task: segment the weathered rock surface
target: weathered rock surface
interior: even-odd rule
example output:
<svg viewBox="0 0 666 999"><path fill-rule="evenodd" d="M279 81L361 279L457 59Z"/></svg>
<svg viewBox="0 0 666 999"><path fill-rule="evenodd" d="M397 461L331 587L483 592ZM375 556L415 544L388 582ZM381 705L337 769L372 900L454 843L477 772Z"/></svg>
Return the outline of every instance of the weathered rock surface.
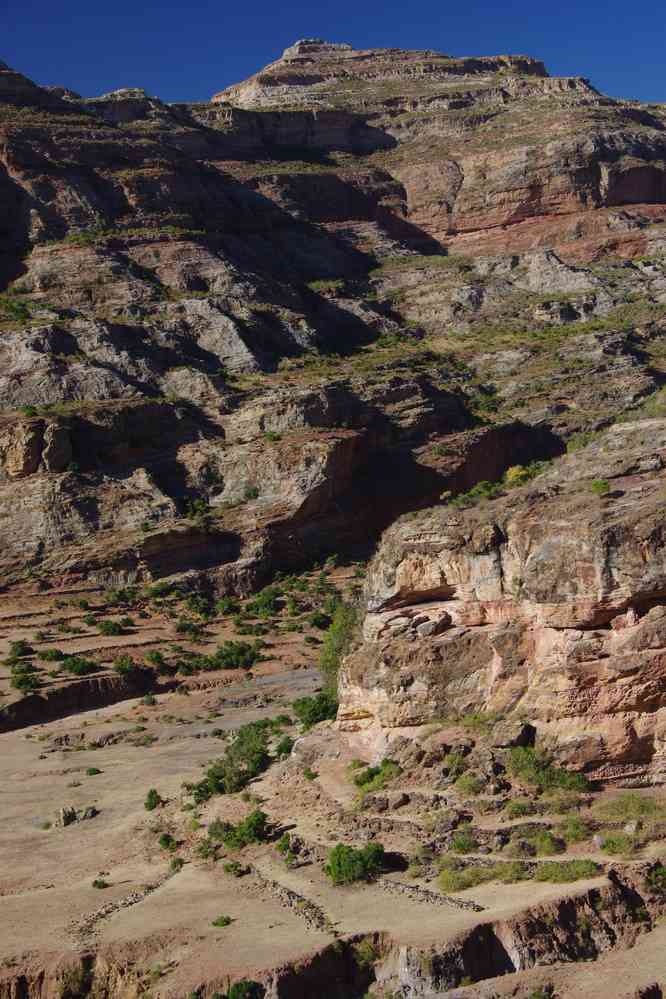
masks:
<svg viewBox="0 0 666 999"><path fill-rule="evenodd" d="M541 740L554 747L561 758L597 777L627 781L665 780L666 613L666 561L662 511L666 449L666 422L654 420L617 426L580 451L557 460L531 483L464 511L445 506L401 520L386 532L367 576L366 642L345 664L341 682L340 724L348 730L365 729L369 739L379 739L391 729L422 724L445 714L485 711L530 718Z"/></svg>

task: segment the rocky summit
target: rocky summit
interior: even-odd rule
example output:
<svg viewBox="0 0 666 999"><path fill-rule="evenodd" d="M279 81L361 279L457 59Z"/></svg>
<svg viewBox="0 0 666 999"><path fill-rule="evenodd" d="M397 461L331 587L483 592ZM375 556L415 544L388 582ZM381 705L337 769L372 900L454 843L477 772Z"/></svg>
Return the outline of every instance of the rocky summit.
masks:
<svg viewBox="0 0 666 999"><path fill-rule="evenodd" d="M42 87L0 62L0 790L5 807L0 832L0 999L308 999L427 999L442 995L480 999L659 999L666 987L666 106L605 97L585 77L557 78L527 55L468 56L354 46L314 38L298 40L270 65L201 103L166 103L136 87L83 97L66 86Z"/></svg>

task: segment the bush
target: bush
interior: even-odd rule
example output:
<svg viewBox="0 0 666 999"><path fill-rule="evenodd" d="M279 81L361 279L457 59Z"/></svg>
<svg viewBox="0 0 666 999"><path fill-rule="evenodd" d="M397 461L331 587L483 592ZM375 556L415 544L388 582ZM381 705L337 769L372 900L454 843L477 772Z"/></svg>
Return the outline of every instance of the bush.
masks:
<svg viewBox="0 0 666 999"><path fill-rule="evenodd" d="M127 675L132 672L137 668L135 663L131 656L124 654L114 659L114 671L120 675Z"/></svg>
<svg viewBox="0 0 666 999"><path fill-rule="evenodd" d="M459 794L469 796L475 796L479 794L483 788L483 782L479 777L469 773L465 773L458 777L455 783L455 789Z"/></svg>
<svg viewBox="0 0 666 999"><path fill-rule="evenodd" d="M73 675L80 676L88 675L95 672L99 671L101 667L96 661L87 659L83 656L66 656L61 663L61 668L65 671Z"/></svg>
<svg viewBox="0 0 666 999"><path fill-rule="evenodd" d="M622 855L626 856L630 855L634 852L636 845L634 839L630 836L624 833L614 833L604 837L602 843L602 850L611 855Z"/></svg>
<svg viewBox="0 0 666 999"><path fill-rule="evenodd" d="M246 871L238 861L231 861L223 864L223 871L235 877L241 877Z"/></svg>
<svg viewBox="0 0 666 999"><path fill-rule="evenodd" d="M390 782L402 774L402 768L394 761L387 758L381 761L380 765L366 768L355 774L353 781L363 794L381 790Z"/></svg>
<svg viewBox="0 0 666 999"><path fill-rule="evenodd" d="M454 752L450 752L445 757L443 762L448 772L448 776L455 779L461 775L467 768L467 762L465 757L462 753Z"/></svg>
<svg viewBox="0 0 666 999"><path fill-rule="evenodd" d="M102 772L99 768L93 767L88 767L86 770L86 775L88 776L92 776L101 774Z"/></svg>
<svg viewBox="0 0 666 999"><path fill-rule="evenodd" d="M38 654L40 659L47 662L54 662L59 661L65 658L65 653L58 649L48 649L39 652Z"/></svg>
<svg viewBox="0 0 666 999"><path fill-rule="evenodd" d="M659 860L646 876L645 881L650 890L656 894L666 894L666 866Z"/></svg>
<svg viewBox="0 0 666 999"><path fill-rule="evenodd" d="M111 886L110 884L102 878L95 878L92 883L92 887L96 889L105 889Z"/></svg>
<svg viewBox="0 0 666 999"><path fill-rule="evenodd" d="M338 844L330 851L328 861L324 868L325 872L334 884L339 885L348 884L360 881L368 881L375 877L381 872L384 862L384 847L381 843L371 842L360 850L344 844Z"/></svg>
<svg viewBox="0 0 666 999"><path fill-rule="evenodd" d="M463 862L454 858L445 858L440 862L439 884L441 889L446 892L452 891L456 892L464 890L492 881L498 881L506 884L518 882L529 878L529 872L527 866L517 861L487 865L467 865Z"/></svg>
<svg viewBox="0 0 666 999"><path fill-rule="evenodd" d="M276 753L278 757L282 757L290 755L294 745L294 740L288 736L284 736L278 743L276 747Z"/></svg>
<svg viewBox="0 0 666 999"><path fill-rule="evenodd" d="M32 654L33 650L29 643L24 640L10 641L9 650L9 655L10 659L14 659L28 656Z"/></svg>
<svg viewBox="0 0 666 999"><path fill-rule="evenodd" d="M442 862L439 875L439 886L445 892L456 892L477 886L489 879L489 868L478 866L465 866L451 859Z"/></svg>
<svg viewBox="0 0 666 999"><path fill-rule="evenodd" d="M541 882L564 883L595 877L600 873L600 867L591 860L582 859L561 862L551 861L545 861L538 864L534 876L536 880Z"/></svg>
<svg viewBox="0 0 666 999"><path fill-rule="evenodd" d="M466 823L460 825L453 833L451 839L451 848L454 852L463 854L472 852L477 848L478 844L472 828L470 824Z"/></svg>
<svg viewBox="0 0 666 999"><path fill-rule="evenodd" d="M227 999L262 999L265 995L265 990L263 986L254 981L246 980L242 980L232 985L229 990L227 995Z"/></svg>
<svg viewBox="0 0 666 999"><path fill-rule="evenodd" d="M664 812L665 806L662 800L640 794L636 792L628 791L619 794L611 799L596 806L595 813L609 820L627 822L625 821L655 818L659 817Z"/></svg>
<svg viewBox="0 0 666 999"><path fill-rule="evenodd" d="M151 811L155 809L163 803L161 797L155 788L151 788L148 792L144 804L145 810Z"/></svg>
<svg viewBox="0 0 666 999"><path fill-rule="evenodd" d="M176 841L172 835L168 833L164 833L160 835L158 842L161 848L170 851L174 851L177 847Z"/></svg>
<svg viewBox="0 0 666 999"><path fill-rule="evenodd" d="M544 753L531 747L517 747L509 750L508 764L507 768L510 775L530 784L537 786L542 790L557 789L580 791L588 790L589 786L587 781L583 775L570 772L553 764L552 760Z"/></svg>
<svg viewBox="0 0 666 999"><path fill-rule="evenodd" d="M333 608L331 622L324 637L320 654L320 668L324 677L327 691L331 694L335 694L337 690L337 680L340 663L351 647L358 619L358 613L356 608L346 603L338 601Z"/></svg>
<svg viewBox="0 0 666 999"><path fill-rule="evenodd" d="M268 750L269 724L261 721L247 724L240 728L235 739L227 749L224 757L211 764L204 779L191 789L196 803L200 803L209 799L212 795L231 793L241 790L255 777L267 767L270 761Z"/></svg>
<svg viewBox="0 0 666 999"><path fill-rule="evenodd" d="M527 841L535 847L537 855L541 856L546 855L550 855L563 852L566 844L554 837L550 831L545 830L537 833Z"/></svg>
<svg viewBox="0 0 666 999"><path fill-rule="evenodd" d="M236 597L226 596L218 600L216 604L216 612L221 615L236 614L240 609L240 602Z"/></svg>
<svg viewBox="0 0 666 999"><path fill-rule="evenodd" d="M209 826L209 834L211 838L221 840L227 848L237 850L241 849L251 843L265 841L268 837L267 814L256 808L246 818L236 825L217 819Z"/></svg>
<svg viewBox="0 0 666 999"><path fill-rule="evenodd" d="M97 625L98 631L105 636L121 636L124 632L123 627L119 622L110 620L102 620Z"/></svg>
<svg viewBox="0 0 666 999"><path fill-rule="evenodd" d="M546 791L546 805L549 811L558 814L565 814L573 810L582 808L584 801L578 792L569 790L557 789L550 789Z"/></svg>
<svg viewBox="0 0 666 999"><path fill-rule="evenodd" d="M225 915L221 915L212 921L212 925L216 927L225 927L229 926L232 922L232 917Z"/></svg>
<svg viewBox="0 0 666 999"><path fill-rule="evenodd" d="M336 698L325 691L323 691L313 697L302 697L293 702L294 713L305 729L309 730L312 726L324 720L335 718L338 706Z"/></svg>
<svg viewBox="0 0 666 999"><path fill-rule="evenodd" d="M590 828L586 822L577 816L569 816L563 824L559 826L557 831L560 836L563 837L567 844L572 844L582 842L588 839L591 834Z"/></svg>
<svg viewBox="0 0 666 999"><path fill-rule="evenodd" d="M505 812L506 817L510 819L518 818L535 814L536 810L535 804L528 799L514 799L509 801L506 807Z"/></svg>
<svg viewBox="0 0 666 999"><path fill-rule="evenodd" d="M201 624L190 620L186 618L180 618L176 625L176 630L178 634L184 634L193 639L199 639L204 635L204 630Z"/></svg>
<svg viewBox="0 0 666 999"><path fill-rule="evenodd" d="M258 640L251 643L240 640L226 640L214 654L212 658L217 668L226 669L234 669L238 668L249 669L261 658L261 651L263 647L263 642Z"/></svg>
<svg viewBox="0 0 666 999"><path fill-rule="evenodd" d="M41 685L40 680L31 673L21 672L12 673L11 686L23 694L32 693L38 689Z"/></svg>
<svg viewBox="0 0 666 999"><path fill-rule="evenodd" d="M593 493L598 496L606 496L610 491L610 483L604 479L598 479L591 482L590 488Z"/></svg>

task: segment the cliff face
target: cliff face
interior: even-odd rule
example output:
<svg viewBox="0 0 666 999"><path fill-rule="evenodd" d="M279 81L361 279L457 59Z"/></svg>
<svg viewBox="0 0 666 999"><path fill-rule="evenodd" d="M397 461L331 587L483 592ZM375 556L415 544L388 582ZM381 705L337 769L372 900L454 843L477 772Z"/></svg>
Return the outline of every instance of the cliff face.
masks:
<svg viewBox="0 0 666 999"><path fill-rule="evenodd" d="M567 763L601 779L639 782L664 780L664 697L666 690L666 569L662 507L666 450L666 425L661 419L617 426L580 451L559 460L523 487L500 489L497 499L482 499L468 510L440 507L400 521L385 533L368 575L364 646L346 662L341 685L340 725L379 741L395 728L418 725L445 716L479 711L531 718L539 734Z"/></svg>

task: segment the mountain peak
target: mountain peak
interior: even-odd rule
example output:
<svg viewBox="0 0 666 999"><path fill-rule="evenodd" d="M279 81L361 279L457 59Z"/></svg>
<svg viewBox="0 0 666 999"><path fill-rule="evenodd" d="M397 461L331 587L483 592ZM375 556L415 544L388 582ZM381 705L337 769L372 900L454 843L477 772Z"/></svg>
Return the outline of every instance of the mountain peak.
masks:
<svg viewBox="0 0 666 999"><path fill-rule="evenodd" d="M330 42L320 38L299 39L286 49L279 58L247 79L214 95L213 102L226 102L244 108L279 107L338 107L341 99L340 86L345 88L344 101L347 108L383 105L388 97L394 97L396 88L425 94L443 86L459 85L466 78L475 79L486 78L490 84L496 76L519 76L548 77L547 72L542 62L525 55L506 55L471 57L455 57L431 50L405 50L397 48L354 49L349 43Z"/></svg>

